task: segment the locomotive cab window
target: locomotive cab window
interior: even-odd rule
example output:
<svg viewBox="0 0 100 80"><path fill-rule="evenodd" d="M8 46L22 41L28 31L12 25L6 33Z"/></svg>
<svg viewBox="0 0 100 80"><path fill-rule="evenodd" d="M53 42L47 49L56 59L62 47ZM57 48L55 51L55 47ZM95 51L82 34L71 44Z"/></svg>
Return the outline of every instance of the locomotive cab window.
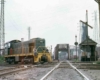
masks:
<svg viewBox="0 0 100 80"><path fill-rule="evenodd" d="M8 43L8 48L10 48L11 43Z"/></svg>

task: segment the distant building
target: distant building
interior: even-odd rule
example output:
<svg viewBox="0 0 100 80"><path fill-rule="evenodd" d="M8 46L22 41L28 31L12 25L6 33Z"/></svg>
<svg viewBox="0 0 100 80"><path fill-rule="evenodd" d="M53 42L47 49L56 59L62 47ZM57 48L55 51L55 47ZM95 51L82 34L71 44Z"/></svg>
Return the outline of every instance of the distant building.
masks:
<svg viewBox="0 0 100 80"><path fill-rule="evenodd" d="M71 59L74 59L76 55L76 46L71 48L70 49L70 55ZM77 48L77 57L80 58L81 52L80 48L78 46Z"/></svg>

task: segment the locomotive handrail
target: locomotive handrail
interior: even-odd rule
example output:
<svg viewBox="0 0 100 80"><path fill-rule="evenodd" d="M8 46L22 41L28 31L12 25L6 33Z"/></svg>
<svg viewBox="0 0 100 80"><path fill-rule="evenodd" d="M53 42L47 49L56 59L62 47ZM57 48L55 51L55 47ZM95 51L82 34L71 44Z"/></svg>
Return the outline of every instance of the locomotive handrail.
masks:
<svg viewBox="0 0 100 80"><path fill-rule="evenodd" d="M38 49L40 48L45 52L46 51L46 47L45 46L40 46L36 49L38 53ZM42 47L44 47L45 50L42 49Z"/></svg>

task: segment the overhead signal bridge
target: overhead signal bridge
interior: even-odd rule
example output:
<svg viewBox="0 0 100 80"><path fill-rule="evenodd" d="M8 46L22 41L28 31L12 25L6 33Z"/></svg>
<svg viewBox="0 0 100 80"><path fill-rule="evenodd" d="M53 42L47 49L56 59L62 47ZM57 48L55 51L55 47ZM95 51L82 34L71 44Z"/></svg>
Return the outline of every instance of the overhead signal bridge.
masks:
<svg viewBox="0 0 100 80"><path fill-rule="evenodd" d="M55 48L55 53L54 54L55 56L55 60L58 60L58 55L59 51L64 51L68 53L68 59L70 59L69 55L70 57L69 51L70 53L69 44L57 44Z"/></svg>

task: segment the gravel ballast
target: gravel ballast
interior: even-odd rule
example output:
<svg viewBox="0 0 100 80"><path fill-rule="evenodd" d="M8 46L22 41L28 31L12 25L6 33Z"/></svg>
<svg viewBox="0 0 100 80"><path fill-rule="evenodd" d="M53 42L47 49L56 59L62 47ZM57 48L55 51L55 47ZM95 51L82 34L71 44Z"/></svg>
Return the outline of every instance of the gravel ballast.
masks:
<svg viewBox="0 0 100 80"><path fill-rule="evenodd" d="M82 78L75 70L71 69L61 68L59 68L55 70L46 80L83 80L83 76Z"/></svg>
<svg viewBox="0 0 100 80"><path fill-rule="evenodd" d="M49 71L50 71L52 67L48 67L50 68L34 68L24 71L16 73L11 74L0 78L0 80L39 80Z"/></svg>
<svg viewBox="0 0 100 80"><path fill-rule="evenodd" d="M80 71L86 75L90 80L100 80L100 70L90 70L84 69L80 69Z"/></svg>

